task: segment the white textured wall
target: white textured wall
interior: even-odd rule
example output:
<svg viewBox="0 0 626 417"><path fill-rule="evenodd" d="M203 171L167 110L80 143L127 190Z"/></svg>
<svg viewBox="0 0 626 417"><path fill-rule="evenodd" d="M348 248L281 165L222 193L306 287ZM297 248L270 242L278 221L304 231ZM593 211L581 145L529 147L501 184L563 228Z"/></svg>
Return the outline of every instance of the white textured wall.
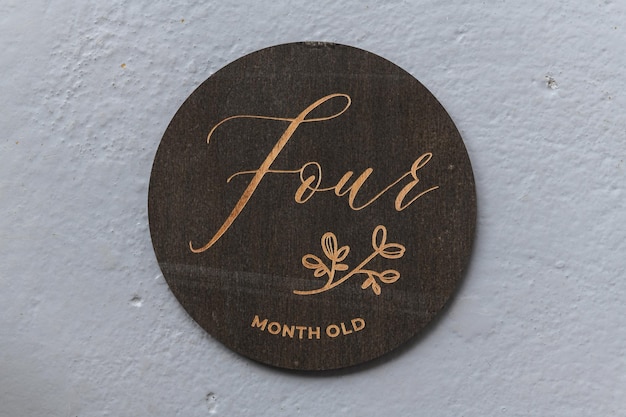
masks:
<svg viewBox="0 0 626 417"><path fill-rule="evenodd" d="M624 416L626 408L626 2L616 0L540 1L310 1L262 0L206 2L136 1L3 1L0 5L0 380L0 416L333 416ZM477 185L479 212L477 239L470 268L459 294L436 326L397 353L357 370L320 375L289 373L259 365L229 351L191 321L169 291L153 255L147 223L147 190L152 160L164 130L179 106L198 84L227 63L247 53L270 45L301 40L326 40L356 46L385 57L410 72L435 94L458 125L472 159Z"/></svg>

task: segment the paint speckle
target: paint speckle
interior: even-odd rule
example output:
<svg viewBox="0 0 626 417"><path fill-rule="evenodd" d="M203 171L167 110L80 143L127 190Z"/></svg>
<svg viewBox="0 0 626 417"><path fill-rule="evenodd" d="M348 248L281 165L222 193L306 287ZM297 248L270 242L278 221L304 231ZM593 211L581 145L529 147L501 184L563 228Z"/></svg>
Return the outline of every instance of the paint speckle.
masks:
<svg viewBox="0 0 626 417"><path fill-rule="evenodd" d="M122 63L121 66L122 69L125 69L126 68L126 64L124 63Z"/></svg>
<svg viewBox="0 0 626 417"><path fill-rule="evenodd" d="M206 395L205 399L207 406L208 409L210 414L216 414L217 410L217 397L215 393L211 392L210 392Z"/></svg>
<svg viewBox="0 0 626 417"><path fill-rule="evenodd" d="M546 75L545 78L547 87L552 90L555 90L559 88L557 81L551 76L550 75Z"/></svg>
<svg viewBox="0 0 626 417"><path fill-rule="evenodd" d="M140 296L136 295L134 295L130 301L131 305L138 308L142 306L143 302L142 298Z"/></svg>

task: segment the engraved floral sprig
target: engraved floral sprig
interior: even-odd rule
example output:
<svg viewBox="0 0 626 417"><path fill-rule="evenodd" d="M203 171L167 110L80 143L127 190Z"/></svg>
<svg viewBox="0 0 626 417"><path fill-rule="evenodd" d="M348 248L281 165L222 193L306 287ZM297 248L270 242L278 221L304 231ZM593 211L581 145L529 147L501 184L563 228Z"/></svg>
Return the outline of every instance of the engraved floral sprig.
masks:
<svg viewBox="0 0 626 417"><path fill-rule="evenodd" d="M312 253L302 256L302 265L314 271L313 275L318 278L328 275L326 283L320 288L312 290L293 290L296 295L309 295L321 293L336 287L357 274L367 275L361 286L362 289L372 288L375 295L381 295L381 284L392 284L400 278L400 273L396 270L391 269L379 272L365 268L367 264L377 256L389 259L399 259L404 255L406 248L398 243L387 243L387 229L382 225L377 225L372 234L372 246L374 251L355 268L340 278L335 280L337 271L348 271L349 266L343 262L350 252L350 246L339 247L337 239L334 233L330 232L325 233L320 240L323 253L330 262L330 266Z"/></svg>

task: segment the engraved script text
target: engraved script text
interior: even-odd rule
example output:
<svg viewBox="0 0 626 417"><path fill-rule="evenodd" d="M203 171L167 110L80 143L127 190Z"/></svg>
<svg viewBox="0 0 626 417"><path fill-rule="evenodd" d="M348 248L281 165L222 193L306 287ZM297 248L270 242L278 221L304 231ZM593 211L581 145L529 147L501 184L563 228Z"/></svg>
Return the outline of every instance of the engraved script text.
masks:
<svg viewBox="0 0 626 417"><path fill-rule="evenodd" d="M206 138L208 144L214 132L225 123L232 120L246 118L278 121L289 123L287 127L272 149L261 164L258 169L237 172L227 179L227 183L237 176L246 175L252 175L251 179L232 211L215 234L205 245L197 247L190 240L189 245L190 250L195 253L201 253L209 249L223 236L240 214L252 196L266 174L299 174L300 184L294 195L295 202L302 204L309 200L315 193L331 191L338 197L348 196L348 204L352 210L361 210L370 205L385 193L405 179L410 179L397 194L394 205L395 210L400 211L405 209L422 196L438 188L434 186L409 195L420 181L417 172L430 161L433 155L428 152L421 155L414 161L409 170L363 204L357 204L356 199L360 189L373 172L371 167L364 170L357 178L353 180L354 172L349 170L340 178L334 186L322 187L322 167L317 161L306 162L301 168L294 170L281 170L271 169L273 163L301 124L321 122L333 119L340 116L347 111L352 102L349 95L341 93L335 93L323 97L315 101L294 118L288 118L253 115L235 115L222 120L213 127ZM345 106L339 111L324 117L307 118L310 113L328 101L342 98L346 102Z"/></svg>

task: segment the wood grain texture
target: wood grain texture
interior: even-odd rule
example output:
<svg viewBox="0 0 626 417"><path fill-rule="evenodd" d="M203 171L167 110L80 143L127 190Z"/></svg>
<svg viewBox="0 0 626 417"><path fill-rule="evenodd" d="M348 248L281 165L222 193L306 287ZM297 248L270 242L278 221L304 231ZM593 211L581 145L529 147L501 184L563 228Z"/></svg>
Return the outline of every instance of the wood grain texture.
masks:
<svg viewBox="0 0 626 417"><path fill-rule="evenodd" d="M149 191L149 221L155 253L170 288L188 313L210 334L235 351L260 362L289 369L318 370L342 368L376 358L406 342L427 325L444 306L457 287L470 254L476 220L476 204L473 175L468 155L454 123L432 94L412 76L385 59L359 49L336 44L296 43L271 47L243 57L214 74L187 99L168 126L155 157Z"/></svg>

